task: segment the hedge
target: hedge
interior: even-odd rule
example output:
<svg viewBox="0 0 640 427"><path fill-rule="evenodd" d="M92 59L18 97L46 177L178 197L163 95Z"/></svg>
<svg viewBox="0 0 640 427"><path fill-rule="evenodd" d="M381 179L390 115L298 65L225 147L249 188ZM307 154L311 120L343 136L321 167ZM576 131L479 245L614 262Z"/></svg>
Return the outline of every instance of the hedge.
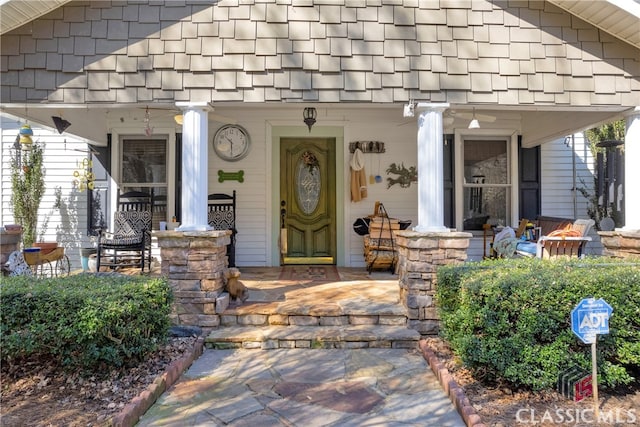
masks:
<svg viewBox="0 0 640 427"><path fill-rule="evenodd" d="M170 324L169 317L172 299L171 291L166 279L137 276L101 276L83 274L64 278L56 278L36 280L24 277L4 278L0 290L0 357L2 363L18 363L25 358L48 357L71 368L94 369L103 365L124 366L136 363L166 340Z"/></svg>
<svg viewBox="0 0 640 427"><path fill-rule="evenodd" d="M606 335L598 335L597 344L599 382L605 389L632 383L640 372L640 264L597 258L582 260L567 260L555 261L532 259L515 259L486 261L456 266L445 266L438 269L436 299L442 323L441 334L466 366L472 369L477 375L493 381L505 381L513 386L538 390L555 388L560 373L574 366L579 366L589 373L591 369L591 346L583 343L571 330L571 311L583 298L602 298L614 308L609 322L610 332Z"/></svg>

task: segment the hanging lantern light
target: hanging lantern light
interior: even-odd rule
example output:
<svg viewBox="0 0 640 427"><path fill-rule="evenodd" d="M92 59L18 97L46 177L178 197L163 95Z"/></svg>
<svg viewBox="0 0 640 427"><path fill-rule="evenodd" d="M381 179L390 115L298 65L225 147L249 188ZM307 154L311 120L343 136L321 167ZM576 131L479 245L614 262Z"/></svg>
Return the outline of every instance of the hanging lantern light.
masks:
<svg viewBox="0 0 640 427"><path fill-rule="evenodd" d="M303 115L304 122L308 127L310 132L313 125L316 121L317 113L315 108L311 107L306 107L308 108L304 108Z"/></svg>

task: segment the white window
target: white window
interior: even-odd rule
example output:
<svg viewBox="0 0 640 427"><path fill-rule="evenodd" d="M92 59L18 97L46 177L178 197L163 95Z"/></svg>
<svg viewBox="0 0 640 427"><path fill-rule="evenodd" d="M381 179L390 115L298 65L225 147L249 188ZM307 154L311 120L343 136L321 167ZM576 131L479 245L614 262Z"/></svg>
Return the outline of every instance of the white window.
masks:
<svg viewBox="0 0 640 427"><path fill-rule="evenodd" d="M482 225L486 223L494 225L512 225L513 220L518 214L513 212L517 207L517 139L514 134L506 136L494 135L494 131L481 130L468 134L456 134L456 226L458 230L469 231L482 230Z"/></svg>

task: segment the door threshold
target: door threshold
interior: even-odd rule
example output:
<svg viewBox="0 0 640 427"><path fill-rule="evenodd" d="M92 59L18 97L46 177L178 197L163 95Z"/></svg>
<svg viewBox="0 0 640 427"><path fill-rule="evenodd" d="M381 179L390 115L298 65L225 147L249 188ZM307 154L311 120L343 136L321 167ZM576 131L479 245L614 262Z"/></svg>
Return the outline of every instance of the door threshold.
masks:
<svg viewBox="0 0 640 427"><path fill-rule="evenodd" d="M283 257L283 265L314 265L312 264L321 265L334 265L334 257Z"/></svg>

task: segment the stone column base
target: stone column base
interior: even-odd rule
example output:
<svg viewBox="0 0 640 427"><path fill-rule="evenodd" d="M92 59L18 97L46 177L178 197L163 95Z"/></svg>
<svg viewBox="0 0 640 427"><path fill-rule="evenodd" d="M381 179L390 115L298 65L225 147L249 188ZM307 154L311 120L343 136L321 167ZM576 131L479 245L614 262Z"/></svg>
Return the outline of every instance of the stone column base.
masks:
<svg viewBox="0 0 640 427"><path fill-rule="evenodd" d="M631 230L629 231L619 230L613 231L599 231L598 233L601 239L601 242L604 247L603 255L619 258L640 258L640 230Z"/></svg>
<svg viewBox="0 0 640 427"><path fill-rule="evenodd" d="M400 292L400 300L407 309L408 321L408 326L424 335L433 335L438 333L439 327L439 318L434 300L436 285L436 270L439 266L466 262L467 252L472 234L463 232L431 232L423 233L407 230L394 232L398 249L398 268Z"/></svg>
<svg viewBox="0 0 640 427"><path fill-rule="evenodd" d="M171 317L173 325L198 326L205 330L209 330L220 325L220 313L223 309L224 303L229 301L222 294L224 290L224 272L228 265L228 260L226 254L226 247L230 242L231 230L217 230L213 231L155 231L152 236L157 237L160 250L162 275L167 277L174 294L174 300Z"/></svg>

